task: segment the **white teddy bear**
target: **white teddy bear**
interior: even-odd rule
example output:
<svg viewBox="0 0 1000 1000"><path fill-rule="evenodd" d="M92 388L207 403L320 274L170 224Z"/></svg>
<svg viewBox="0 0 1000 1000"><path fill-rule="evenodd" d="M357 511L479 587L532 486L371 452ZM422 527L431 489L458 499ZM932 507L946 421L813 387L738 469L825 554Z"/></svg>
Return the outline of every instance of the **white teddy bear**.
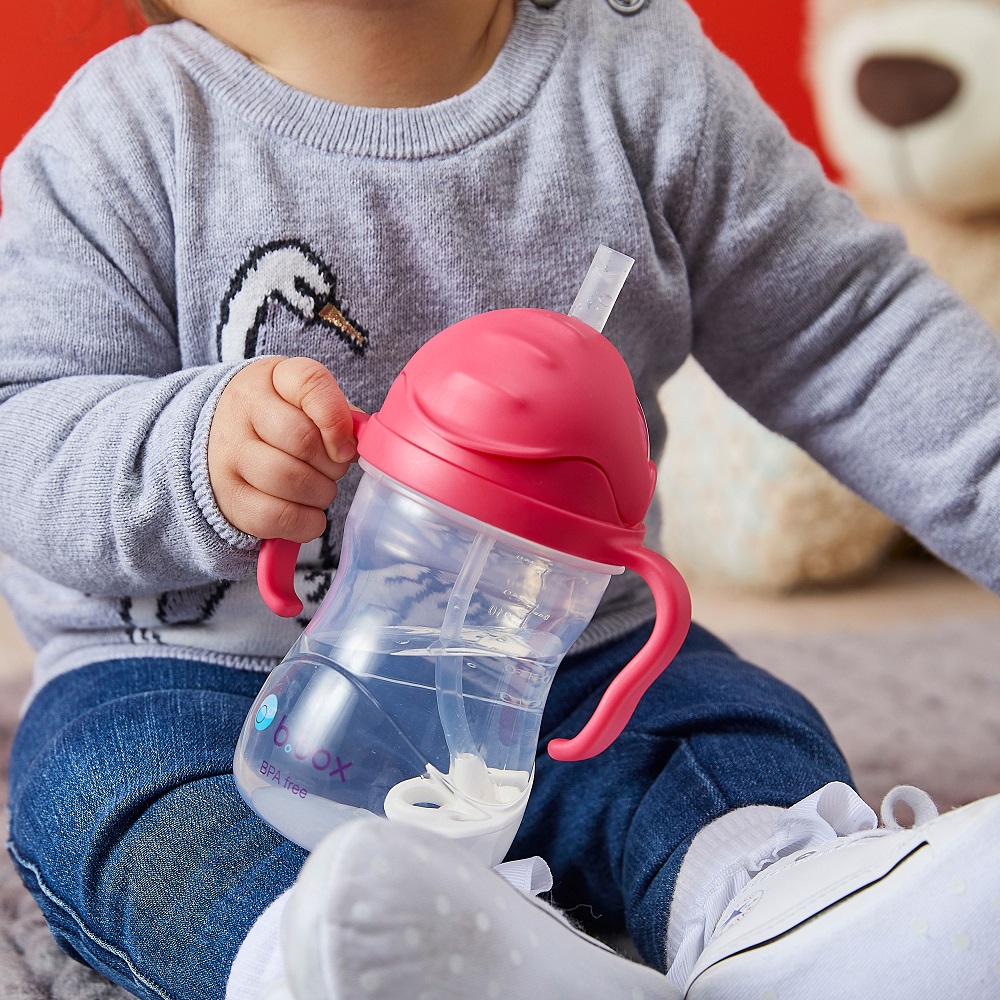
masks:
<svg viewBox="0 0 1000 1000"><path fill-rule="evenodd" d="M1000 329L1000 0L812 0L809 69L820 125L831 156L844 172L848 186L871 215L901 225L912 249L969 300L995 329Z"/></svg>

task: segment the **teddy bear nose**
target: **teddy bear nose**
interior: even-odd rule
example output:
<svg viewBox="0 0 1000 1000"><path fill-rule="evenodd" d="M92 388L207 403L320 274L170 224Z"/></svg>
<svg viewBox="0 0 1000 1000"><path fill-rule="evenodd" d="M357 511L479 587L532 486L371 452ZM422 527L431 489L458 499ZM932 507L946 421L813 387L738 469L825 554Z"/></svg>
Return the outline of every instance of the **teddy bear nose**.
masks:
<svg viewBox="0 0 1000 1000"><path fill-rule="evenodd" d="M869 58L862 63L856 76L856 92L861 105L877 120L891 128L902 128L927 121L947 108L955 99L962 85L961 77L950 66L921 57L880 55Z"/></svg>

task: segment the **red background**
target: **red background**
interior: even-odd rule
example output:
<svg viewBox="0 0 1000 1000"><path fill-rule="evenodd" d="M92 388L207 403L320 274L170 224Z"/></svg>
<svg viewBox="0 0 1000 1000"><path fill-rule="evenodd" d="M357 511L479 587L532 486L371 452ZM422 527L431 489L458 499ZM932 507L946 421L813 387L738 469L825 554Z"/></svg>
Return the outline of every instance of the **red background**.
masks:
<svg viewBox="0 0 1000 1000"><path fill-rule="evenodd" d="M0 46L0 160L46 108L68 77L88 56L142 25L137 16L127 10L125 0L17 0L4 13L4 29ZM751 3L734 0L691 0L712 39L746 68L767 100L782 114L794 134L817 149L818 141L809 100L802 77L803 0L755 0Z"/></svg>

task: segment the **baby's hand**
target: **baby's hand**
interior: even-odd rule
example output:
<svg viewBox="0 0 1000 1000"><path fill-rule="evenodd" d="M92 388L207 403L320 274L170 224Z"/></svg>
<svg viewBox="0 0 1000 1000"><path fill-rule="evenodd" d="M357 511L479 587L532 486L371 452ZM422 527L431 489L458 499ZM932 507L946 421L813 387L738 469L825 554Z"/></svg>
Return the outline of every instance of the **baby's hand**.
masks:
<svg viewBox="0 0 1000 1000"><path fill-rule="evenodd" d="M332 503L337 491L336 481L346 472L357 451L349 404L329 370L317 361L301 358L263 358L245 367L230 380L219 399L209 432L208 467L211 485L220 510L234 527L260 538L282 538L304 543L317 537L326 529L325 509Z"/></svg>

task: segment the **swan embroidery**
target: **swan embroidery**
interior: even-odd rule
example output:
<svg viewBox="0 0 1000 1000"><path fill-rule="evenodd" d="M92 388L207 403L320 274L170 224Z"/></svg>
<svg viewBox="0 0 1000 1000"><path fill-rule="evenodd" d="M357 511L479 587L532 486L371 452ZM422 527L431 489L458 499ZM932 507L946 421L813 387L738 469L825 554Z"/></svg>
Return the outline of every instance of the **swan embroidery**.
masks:
<svg viewBox="0 0 1000 1000"><path fill-rule="evenodd" d="M138 598L126 597L119 600L118 614L122 623L132 629L132 642L137 643L161 642L159 628L166 626L181 626L198 625L210 620L231 585L231 581L223 580L195 590L183 590L163 592L154 598Z"/></svg>
<svg viewBox="0 0 1000 1000"><path fill-rule="evenodd" d="M222 305L217 333L217 348L221 362L234 362L255 356L260 332L266 320L271 302L279 302L305 322L325 325L356 354L364 354L369 336L349 316L346 309L335 299L336 277L322 259L303 241L287 240L275 242L256 248L234 276Z"/></svg>
<svg viewBox="0 0 1000 1000"><path fill-rule="evenodd" d="M369 335L350 317L348 309L336 298L336 277L320 256L301 240L276 241L255 249L234 275L221 306L215 344L221 362L238 362L255 357L271 304L278 303L307 324L319 324L328 329L355 354L364 355ZM224 580L196 589L166 592L146 599L123 599L118 605L118 618L129 629L132 643L143 644L161 642L161 628L196 627L213 621L232 584ZM320 541L319 564L306 575L306 584L311 587L310 598L318 604L329 588L339 558L330 537L333 529L329 526Z"/></svg>

